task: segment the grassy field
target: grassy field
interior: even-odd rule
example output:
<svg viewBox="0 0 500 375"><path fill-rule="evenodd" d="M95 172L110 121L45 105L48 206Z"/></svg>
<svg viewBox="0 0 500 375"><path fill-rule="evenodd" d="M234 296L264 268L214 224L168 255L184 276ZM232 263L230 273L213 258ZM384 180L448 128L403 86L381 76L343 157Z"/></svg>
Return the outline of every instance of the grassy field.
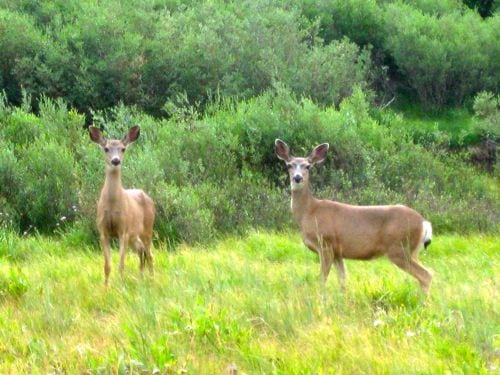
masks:
<svg viewBox="0 0 500 375"><path fill-rule="evenodd" d="M423 137L428 136L436 131L446 134L449 138L450 145L455 146L462 143L467 145L479 141L479 136L474 134L472 130L474 121L474 117L472 113L465 108L457 108L438 111L425 110L423 107L416 106L412 103L403 103L396 107L395 112L404 116L405 120L402 125L409 127L418 131Z"/></svg>
<svg viewBox="0 0 500 375"><path fill-rule="evenodd" d="M0 373L182 373L211 374L225 372L230 365L241 373L273 373L284 374L323 373L355 374L370 373L453 373L497 373L499 369L500 306L499 297L499 237L437 236L428 250L421 255L422 263L433 270L435 276L430 298L425 300L415 280L384 260L368 262L348 261L348 292L341 295L334 273L323 290L319 282L319 260L300 243L298 235L252 232L245 237L221 240L209 247L180 246L174 251L156 248L156 277L139 278L137 256L129 254L124 281L117 274L117 251L114 252L111 286L107 292L103 286L103 260L98 248L77 248L64 239L37 237L22 239L9 234L0 234Z"/></svg>

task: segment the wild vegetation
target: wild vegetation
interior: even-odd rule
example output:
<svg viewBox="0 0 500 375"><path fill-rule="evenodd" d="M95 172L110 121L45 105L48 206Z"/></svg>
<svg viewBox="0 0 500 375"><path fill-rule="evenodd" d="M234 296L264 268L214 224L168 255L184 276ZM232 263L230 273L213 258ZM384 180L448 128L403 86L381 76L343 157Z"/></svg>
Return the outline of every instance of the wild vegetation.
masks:
<svg viewBox="0 0 500 375"><path fill-rule="evenodd" d="M497 237L440 235L420 258L435 272L430 298L425 302L415 279L384 261L347 261L349 275L346 295L340 294L336 278L331 278L323 291L318 280L318 262L313 253L304 249L298 235L253 232L241 239L226 239L213 246L179 247L176 252L166 252L162 246L156 249L156 274L154 279L138 279L138 259L129 258L124 281L112 272L110 289L106 291L102 283L102 261L97 249L71 245L67 239L0 237L0 296L0 371L6 373L66 372L71 373L180 373L206 374L223 373L231 366L242 373L409 373L496 373L499 365L498 356L499 262ZM118 259L116 252L112 264L117 265Z"/></svg>
<svg viewBox="0 0 500 375"><path fill-rule="evenodd" d="M465 1L472 9L458 0L436 1L420 0L343 0L325 1L295 0L194 1L190 0L75 1L53 0L44 2L0 0L0 88L5 91L10 102L20 106L22 99L22 87L38 101L41 95L64 98L69 105L85 113L114 106L121 102L132 105L157 116L163 115L164 103L184 92L190 102L204 104L213 95L245 99L260 94L278 82L290 87L296 95L304 95L326 105L338 105L342 98L351 94L354 85L374 88L388 101L393 94L409 96L428 108L462 104L481 91L496 91L500 85L499 49L498 2ZM484 18L475 10L480 4Z"/></svg>
<svg viewBox="0 0 500 375"><path fill-rule="evenodd" d="M93 238L95 200L104 175L98 154L90 144L83 127L91 121L111 138L138 123L144 128L139 144L127 153L124 172L125 187L143 187L159 205L158 237L172 241L207 241L222 233L244 232L249 227L280 229L289 227L284 176L271 148L276 137L283 138L298 152L320 142L330 142L333 152L324 167L317 171L314 184L320 196L361 204L405 203L425 214L440 231L498 231L498 171L496 153L498 139L498 35L496 4L481 4L481 15L477 13L479 3L411 1L175 1L169 0L92 2L84 0L70 3L56 0L38 3L4 0L0 2L0 135L0 182L1 224L21 233L72 227L81 238ZM491 173L468 166L473 159ZM446 107L465 103L470 105L461 109ZM385 107L396 97L395 109Z"/></svg>
<svg viewBox="0 0 500 375"><path fill-rule="evenodd" d="M205 115L190 107L177 107L170 119L158 120L123 106L93 116L97 126L106 125L105 135L111 138L119 137L135 124L142 125L141 139L126 152L123 164L123 186L143 188L153 199L157 207L156 234L160 240L206 242L223 233L243 233L249 228L283 229L290 226L288 183L284 168L274 154L274 139L286 139L296 153L305 153L314 145L327 141L331 144L331 155L313 174L313 185L317 195L355 204L404 203L416 209L432 222L436 231L477 232L498 232L498 172L489 175L467 164L460 155L447 153L447 134L438 131L422 133L412 127L405 127L403 118L391 112L378 112L372 115L364 94L358 89L336 109L319 107L312 100L295 98L288 90L278 88L259 97L239 102L224 100L212 104ZM1 186L3 224L19 232L32 231L51 232L65 228L76 237L96 239L95 224L96 203L104 178L104 163L100 152L83 129L84 117L62 104L46 99L40 103L40 115L36 116L20 107L1 106L0 119L4 125L0 130Z"/></svg>
<svg viewBox="0 0 500 375"><path fill-rule="evenodd" d="M63 1L0 0L0 372L13 373L159 373L216 373L233 368L249 373L486 373L498 371L498 283L500 214L498 157L500 65L498 1L358 0L199 0ZM322 142L330 143L329 157L311 173L314 196L355 204L407 204L433 223L435 237L429 250L421 255L422 263L435 271L430 296L425 301L414 279L385 262L348 262L347 294L341 295L334 277L321 289L318 259L302 245L289 213L289 183L286 171L274 153L275 138L285 139L295 154L305 154ZM88 136L90 123L103 130L104 137L119 138L135 125L141 125L140 137L125 153L122 170L123 186L141 188L155 201L157 212L154 230L155 278L138 279L137 258L128 256L124 280L112 271L109 290L104 289L95 218L97 201L105 178L103 157ZM117 271L116 251L111 266Z"/></svg>

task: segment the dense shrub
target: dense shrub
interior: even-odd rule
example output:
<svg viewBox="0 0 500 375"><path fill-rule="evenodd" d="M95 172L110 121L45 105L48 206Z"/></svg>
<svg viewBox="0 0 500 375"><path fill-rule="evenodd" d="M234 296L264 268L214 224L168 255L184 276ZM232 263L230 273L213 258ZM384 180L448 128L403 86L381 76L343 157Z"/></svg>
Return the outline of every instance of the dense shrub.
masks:
<svg viewBox="0 0 500 375"><path fill-rule="evenodd" d="M483 89L497 89L499 82L498 60L494 56L499 54L498 35L493 25L499 21L494 17L484 21L474 12L450 13L438 18L424 13L404 4L389 4L386 11L386 33L385 48L389 51L400 71L406 78L408 83L423 104L440 106L462 104L464 99Z"/></svg>
<svg viewBox="0 0 500 375"><path fill-rule="evenodd" d="M0 89L5 89L10 102L20 104L22 87L37 100L43 95L64 98L71 105L88 114L93 109L104 109L119 103L135 104L155 115L161 115L164 103L185 91L190 102L206 103L208 96L214 94L244 98L259 94L270 87L273 82L282 82L297 91L327 104L337 103L352 91L353 85L368 85L369 58L352 43L346 40L337 42L325 47L317 34L317 28L302 15L298 8L264 0L239 2L209 1L183 6L169 2L109 1L97 5L83 0L70 5L57 1L35 4L24 2L12 4L5 10L0 8L0 48L3 52L0 62ZM308 79L312 73L317 84Z"/></svg>
<svg viewBox="0 0 500 375"><path fill-rule="evenodd" d="M13 145L0 139L0 229L6 230L19 229L19 214L17 210L19 193L22 187L20 182L22 181L17 164L17 160L13 150Z"/></svg>
<svg viewBox="0 0 500 375"><path fill-rule="evenodd" d="M68 219L72 219L73 213L72 207L77 201L76 179L74 173L74 161L69 150L53 142L47 142L42 138L32 144L21 149L19 155L19 165L20 173L23 177L23 185L19 192L18 201L22 226L32 225L38 229L43 230L51 229Z"/></svg>
<svg viewBox="0 0 500 375"><path fill-rule="evenodd" d="M213 213L207 208L203 206L198 195L197 189L190 187L182 188L162 183L154 196L157 206L157 218L158 222L157 226L162 236L173 242L184 241L193 243L198 242L205 242L213 238L215 234L213 226Z"/></svg>
<svg viewBox="0 0 500 375"><path fill-rule="evenodd" d="M348 0L344 1L338 0L332 1L317 1L305 2L304 7L304 12L310 17L320 17L322 28L320 34L328 42L348 36L352 40L361 46L370 44L376 48L382 47L384 27L384 17L383 10L378 1L374 0Z"/></svg>
<svg viewBox="0 0 500 375"><path fill-rule="evenodd" d="M488 17L493 15L500 7L499 1L494 0L463 0L463 3L469 7L469 8L477 10L482 17Z"/></svg>
<svg viewBox="0 0 500 375"><path fill-rule="evenodd" d="M475 122L473 130L477 133L480 138L486 140L492 140L500 143L500 97L489 92L481 92L476 97L474 101Z"/></svg>
<svg viewBox="0 0 500 375"><path fill-rule="evenodd" d="M450 156L431 140L425 144L414 144L414 134L403 125L403 117L387 115L379 122L370 115L370 106L363 91L359 88L337 108L322 109L309 98L298 98L289 90L279 85L273 90L246 101L217 100L209 105L207 114L201 114L191 107L177 107L171 120L156 120L122 104L108 111L95 113L96 122L105 128L105 135L110 138L121 138L129 127L138 123L142 125L140 139L128 149L122 169L123 183L126 188L142 188L155 200L158 215L155 231L160 241L204 242L224 233L241 233L250 228L282 229L290 226L288 179L284 166L274 155L274 139L281 138L288 142L296 156L307 155L315 144L329 141L331 148L327 161L312 171L312 188L318 196L358 204L404 203L416 208L432 221L436 230L471 231L497 231L498 202L494 193L495 180L469 167L460 155ZM14 230L51 232L69 223L73 225L72 233L80 238L96 238L95 219L96 204L104 179L105 168L102 150L90 140L82 127L83 118L61 104L45 100L41 106L41 116L30 115L19 109L5 109L0 125L0 182L0 200L14 221ZM13 122L21 119L40 133L33 141L16 145L4 136Z"/></svg>
<svg viewBox="0 0 500 375"><path fill-rule="evenodd" d="M461 1L455 0L440 1L418 0L405 0L364 1L356 0L310 1L304 0L301 3L303 13L312 20L319 19L320 25L319 35L329 42L346 36L361 46L371 45L373 62L371 73L377 84L377 89L390 92L398 87L401 94L417 98L426 107L458 106L481 90L492 90L496 92L499 84L498 48L498 14L484 20L473 10L466 8ZM389 77L391 82L384 82Z"/></svg>
<svg viewBox="0 0 500 375"><path fill-rule="evenodd" d="M299 95L305 95L322 104L338 104L354 87L372 85L383 96L392 95L397 87L403 95L413 95L428 107L460 104L482 90L496 91L499 84L498 16L495 5L466 3L474 9L467 8L462 1L396 0L365 1L357 0L312 1L308 0L182 1L127 1L109 0L98 4L84 0L69 2L52 0L39 3L25 1L0 3L0 90L5 90L10 103L21 104L23 89L33 96L36 109L42 95L54 98L63 97L70 105L89 115L92 110L109 108L121 102L138 107L157 116L164 115L163 107L166 102L185 92L190 103L205 106L211 96L249 98L262 93L276 83L283 84ZM483 20L474 8L478 9L489 16Z"/></svg>
<svg viewBox="0 0 500 375"><path fill-rule="evenodd" d="M142 188L155 199L158 215L156 230L159 240L201 242L223 233L242 232L251 227L281 229L291 224L287 175L274 154L273 143L278 136L290 144L295 155L307 155L315 144L329 141L331 148L327 161L313 170L313 187L318 196L363 204L405 203L420 210L441 231L498 231L498 200L495 194L498 176L494 157L488 178L465 163L462 154L450 156L443 151L447 134L405 126L405 119L390 112L369 110L374 88L392 96L394 90L417 98L426 107L458 105L475 96L474 135L497 148L499 71L498 16L491 3L485 20L458 1L403 0L339 1L284 0L206 1L176 0L128 1L110 0L105 2L52 0L43 2L23 1L0 1L0 228L25 232L51 232L69 224L75 238L95 238L95 209L104 176L103 152L89 140L84 128L84 113L111 138L121 138L131 125L142 124L141 139L128 149L123 168L123 186Z"/></svg>
<svg viewBox="0 0 500 375"><path fill-rule="evenodd" d="M11 102L16 104L20 104L22 100L21 86L24 84L30 89L35 90L37 83L33 75L23 76L24 71L27 65L33 66L38 63L38 53L44 50L44 38L41 31L37 29L32 18L30 16L0 9L0 49L2 53L0 56L0 88L6 91Z"/></svg>

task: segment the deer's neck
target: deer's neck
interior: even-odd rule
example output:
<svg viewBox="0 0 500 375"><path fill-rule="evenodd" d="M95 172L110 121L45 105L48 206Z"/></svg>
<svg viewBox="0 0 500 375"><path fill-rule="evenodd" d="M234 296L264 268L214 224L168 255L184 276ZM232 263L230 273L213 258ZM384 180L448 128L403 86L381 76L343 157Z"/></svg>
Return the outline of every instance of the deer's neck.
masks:
<svg viewBox="0 0 500 375"><path fill-rule="evenodd" d="M308 185L305 185L302 189L296 190L292 190L291 207L292 212L294 218L299 225L302 221L303 217L310 211L312 203L314 202L315 198L313 197Z"/></svg>
<svg viewBox="0 0 500 375"><path fill-rule="evenodd" d="M121 177L121 169L116 169L106 168L106 176L104 186L102 190L101 196L102 200L107 204L105 205L112 207L120 205L123 199L124 190L122 186Z"/></svg>

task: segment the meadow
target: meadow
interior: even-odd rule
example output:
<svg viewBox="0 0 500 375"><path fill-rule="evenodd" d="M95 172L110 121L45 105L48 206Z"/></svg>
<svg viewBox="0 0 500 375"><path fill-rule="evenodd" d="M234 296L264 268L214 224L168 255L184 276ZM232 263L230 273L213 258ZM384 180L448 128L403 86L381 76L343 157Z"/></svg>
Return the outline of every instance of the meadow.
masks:
<svg viewBox="0 0 500 375"><path fill-rule="evenodd" d="M97 247L89 246L83 250L65 237L23 236L5 233L0 236L0 373L183 373L210 374L227 372L292 374L317 373L361 374L366 373L454 373L496 373L499 368L499 270L498 237L478 235L436 235L432 245L420 255L422 263L433 270L434 276L430 297L426 300L414 279L385 260L367 262L347 261L348 277L346 294L341 294L334 272L323 289L319 281L319 263L316 255L306 249L295 232L276 233L253 231L241 237L230 236L207 245L179 245L174 250L160 244L155 249L155 276L139 277L137 256L128 254L124 279L119 278L117 250L113 251L113 266L109 290L103 288L103 257Z"/></svg>
<svg viewBox="0 0 500 375"><path fill-rule="evenodd" d="M0 373L241 374L483 374L500 372L499 266L500 234L500 164L497 157L500 140L500 85L499 2L474 0L120 0L0 1ZM435 272L429 298L425 297L414 279L383 259L371 262L348 261L347 293L341 292L334 272L324 286L320 285L318 257L304 247L289 211L289 181L284 164L277 159L273 145L277 137L289 143L293 156L305 155L318 144L329 142L329 155L310 175L315 197L361 205L406 204L433 223L434 238L430 248L420 254L422 263ZM129 254L123 279L118 274L118 252L114 250L110 288L104 288L103 262L96 225L96 204L104 179L103 152L89 139L88 126L99 127L107 138L121 138L132 126L141 125L140 138L128 149L123 168L123 186L143 189L154 200L157 212L154 233L156 275L140 278L137 256Z"/></svg>

